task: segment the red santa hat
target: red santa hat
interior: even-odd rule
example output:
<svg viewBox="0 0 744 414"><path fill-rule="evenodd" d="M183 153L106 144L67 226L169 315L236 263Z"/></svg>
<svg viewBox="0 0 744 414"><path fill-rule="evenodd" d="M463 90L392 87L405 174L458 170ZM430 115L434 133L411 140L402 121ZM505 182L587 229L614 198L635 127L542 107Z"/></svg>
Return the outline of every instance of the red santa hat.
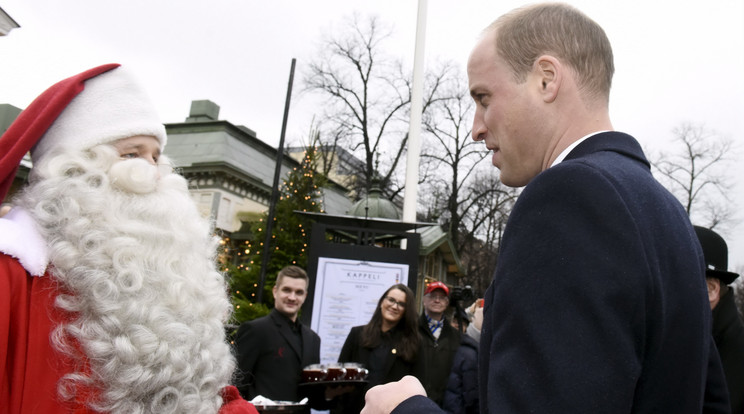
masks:
<svg viewBox="0 0 744 414"><path fill-rule="evenodd" d="M62 148L76 150L83 150L131 136L144 135L154 136L159 140L162 151L167 139L164 126L160 121L149 98L142 88L129 73L118 64L107 64L86 71L61 81L47 89L26 108L0 138L0 200L4 200L23 157L30 149L33 162L37 162L55 149Z"/></svg>

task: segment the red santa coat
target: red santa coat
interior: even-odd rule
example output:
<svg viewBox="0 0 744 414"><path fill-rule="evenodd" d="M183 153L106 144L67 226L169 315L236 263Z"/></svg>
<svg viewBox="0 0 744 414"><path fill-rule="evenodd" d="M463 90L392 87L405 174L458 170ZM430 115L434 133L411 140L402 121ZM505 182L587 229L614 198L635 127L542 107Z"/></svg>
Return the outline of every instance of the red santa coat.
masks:
<svg viewBox="0 0 744 414"><path fill-rule="evenodd" d="M5 254L0 254L0 339L0 366L2 374L0 381L0 412L12 414L25 413L85 412L76 410L73 406L60 404L57 395L57 383L64 373L72 371L69 359L63 357L53 349L50 340L50 333L60 317L59 311L54 308L54 300L56 290L49 276L37 277L30 276L16 259Z"/></svg>
<svg viewBox="0 0 744 414"><path fill-rule="evenodd" d="M55 326L62 320L63 314L53 304L59 291L52 277L46 274L46 248L33 227L28 214L16 208L0 221L0 413L6 414L59 413L90 413L81 401L61 402L57 393L57 383L63 375L73 371L73 361L54 349L50 340L50 335ZM258 414L255 408L240 397L235 387L229 386L223 390L224 406L220 409L220 414Z"/></svg>

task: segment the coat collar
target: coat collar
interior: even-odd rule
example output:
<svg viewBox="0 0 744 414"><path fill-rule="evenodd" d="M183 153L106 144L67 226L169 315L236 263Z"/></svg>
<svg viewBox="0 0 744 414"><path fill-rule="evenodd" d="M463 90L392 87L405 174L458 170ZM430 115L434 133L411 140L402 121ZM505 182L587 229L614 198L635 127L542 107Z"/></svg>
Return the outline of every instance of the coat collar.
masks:
<svg viewBox="0 0 744 414"><path fill-rule="evenodd" d="M716 307L712 310L713 318L713 328L712 330L715 341L718 342L729 335L733 335L741 329L742 322L739 317L734 298L734 290L730 288L721 298Z"/></svg>
<svg viewBox="0 0 744 414"><path fill-rule="evenodd" d="M646 158L640 145L633 137L627 134L615 131L603 132L593 136L577 145L566 157L564 161L580 158L596 152L605 151L613 151L637 160L650 169L650 164Z"/></svg>

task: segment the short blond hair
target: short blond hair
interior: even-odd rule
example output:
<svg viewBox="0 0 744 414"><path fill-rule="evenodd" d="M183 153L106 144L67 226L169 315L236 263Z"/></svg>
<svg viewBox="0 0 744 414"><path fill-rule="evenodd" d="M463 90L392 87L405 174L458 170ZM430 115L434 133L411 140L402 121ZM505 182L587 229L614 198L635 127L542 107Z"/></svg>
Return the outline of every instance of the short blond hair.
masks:
<svg viewBox="0 0 744 414"><path fill-rule="evenodd" d="M610 43L604 31L598 24L576 8L562 3L544 3L516 9L502 16L486 28L486 35L493 34L496 38L496 49L499 56L504 59L511 68L517 82L523 82L539 56L546 54L552 55L570 66L575 72L578 85L586 97L608 101L614 69L613 55Z"/></svg>

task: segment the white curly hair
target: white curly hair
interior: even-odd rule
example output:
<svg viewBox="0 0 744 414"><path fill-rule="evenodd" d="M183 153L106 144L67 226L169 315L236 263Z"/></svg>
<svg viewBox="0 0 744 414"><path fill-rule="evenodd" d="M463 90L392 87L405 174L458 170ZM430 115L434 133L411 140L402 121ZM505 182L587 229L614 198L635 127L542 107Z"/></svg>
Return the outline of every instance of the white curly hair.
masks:
<svg viewBox="0 0 744 414"><path fill-rule="evenodd" d="M84 400L90 409L113 413L216 413L222 404L220 390L229 383L235 367L235 361L225 337L224 324L231 312L224 276L217 270L215 258L217 244L209 221L201 217L188 192L185 179L161 166L153 166L141 159L121 160L111 145L101 145L85 152L57 152L45 157L31 170L30 184L15 203L31 214L50 247L51 273L60 286L55 305L70 315L69 322L58 325L51 338L56 349L79 362L75 371L63 377L58 386L59 395L66 400Z"/></svg>

